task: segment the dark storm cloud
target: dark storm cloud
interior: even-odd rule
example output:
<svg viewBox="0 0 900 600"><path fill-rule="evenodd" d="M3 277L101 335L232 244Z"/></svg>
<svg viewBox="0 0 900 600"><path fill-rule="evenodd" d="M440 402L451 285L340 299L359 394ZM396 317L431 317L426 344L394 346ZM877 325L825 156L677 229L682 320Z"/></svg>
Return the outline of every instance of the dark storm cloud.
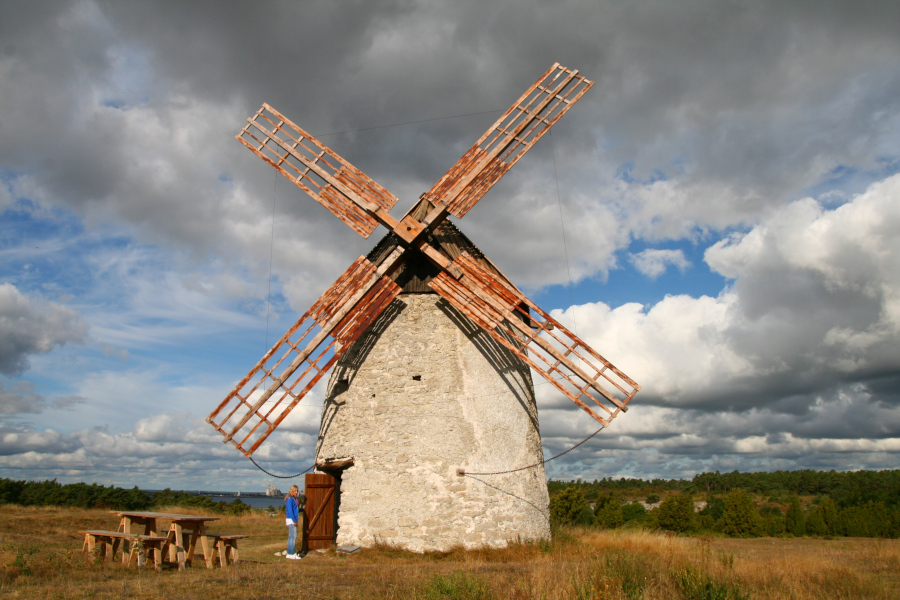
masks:
<svg viewBox="0 0 900 600"><path fill-rule="evenodd" d="M577 164L575 188L596 187L591 171L608 178L626 163L634 180L667 174L684 192L695 183L743 190L710 212L710 198L686 198L681 219L721 227L792 195L840 165L869 169L886 150L896 150L898 88L896 7L882 2L851 10L843 3L827 3L805 10L776 3L537 3L529 8L501 3L373 3L271 2L255 6L232 2L123 3L73 2L6 6L3 35L10 50L5 56L16 92L7 101L6 130L18 143L0 148L0 158L15 171L44 167L43 183L68 205L121 214L152 236L161 234L187 245L253 243L236 238L229 221L264 218L266 207L223 202L229 191L215 179L222 173L248 183L251 196L270 196L271 180L229 137L264 99L316 134L503 108L555 60L576 67L599 84L559 125L561 157L597 154L593 164ZM496 116L481 116L328 137L326 141L376 179L405 194L402 207L438 179ZM485 241L533 177L526 171L547 168L547 163L522 166L502 195L496 193L478 208L491 217L468 225ZM332 251L342 229L293 190L287 212L318 223L316 239ZM86 109L85 104L98 100L116 106L143 108L149 115L128 135L128 115ZM184 149L171 142L180 135L187 135ZM160 178L140 173L161 167ZM604 260L590 269L608 268Z"/></svg>
<svg viewBox="0 0 900 600"><path fill-rule="evenodd" d="M634 404L628 418L619 420L562 460L548 465L553 478L571 478L577 475L588 479L604 477L613 474L639 477L692 475L704 471L743 471L810 468L816 469L851 468L893 468L896 454L900 449L900 418L895 411L879 405L863 385L836 387L826 395L806 398L807 409L802 415L786 414L773 407L739 411L670 410ZM542 415L542 436L547 456L566 450L583 439L595 426L589 419L582 419L579 426L573 427L571 418L556 411L544 411Z"/></svg>
<svg viewBox="0 0 900 600"><path fill-rule="evenodd" d="M645 385L629 417L615 423L606 453L584 458L608 470L617 461L634 474L751 467L781 468L790 461L809 466L847 459L873 465L886 463L897 437L898 292L896 195L884 185L869 206L853 195L896 173L900 149L900 5L894 2L449 2L71 2L4 3L0 15L0 203L23 201L71 210L91 229L106 227L172 251L171 271L190 279L210 263L218 270L201 288L236 297L258 297L273 243L273 271L292 307L303 311L353 259L378 239L362 240L234 141L233 136L263 101L270 103L400 197L399 212L433 184L536 77L557 60L598 83L459 225L514 281L531 290L566 281L605 277L632 241L703 240L707 232L738 233L706 252L709 266L733 283L716 298L669 297L652 307L578 306L587 339ZM87 433L71 438L27 430L11 432L9 456L47 446L45 455L22 458L20 468L85 469L120 452L119 470L183 451L172 415L156 415L126 434ZM29 307L30 327L0 330L0 372L22 371L29 355L84 338L77 316L56 304L39 314ZM585 426L551 402L543 417L548 449L575 443ZM19 413L48 402L30 390L5 388L6 407ZM149 286L143 269L122 269L146 297L170 296L182 286ZM218 442L205 457L225 478L234 462ZM287 431L296 445L310 448L309 426ZM564 263L558 231L562 213L571 263ZM118 388L104 384L97 393L118 403ZM284 447L265 447L271 460L285 460ZM785 205L808 194L821 202Z"/></svg>
<svg viewBox="0 0 900 600"><path fill-rule="evenodd" d="M42 395L35 392L33 384L27 381L13 381L8 386L0 380L0 417L28 414L35 414L43 412L46 408L65 409L70 409L85 402L84 398L70 396L53 399L49 399Z"/></svg>
<svg viewBox="0 0 900 600"><path fill-rule="evenodd" d="M3 382L0 382L0 414L7 415L14 415L24 413L38 413L42 411L46 405L46 399L42 396L34 392L33 387L29 382L14 382L8 389Z"/></svg>

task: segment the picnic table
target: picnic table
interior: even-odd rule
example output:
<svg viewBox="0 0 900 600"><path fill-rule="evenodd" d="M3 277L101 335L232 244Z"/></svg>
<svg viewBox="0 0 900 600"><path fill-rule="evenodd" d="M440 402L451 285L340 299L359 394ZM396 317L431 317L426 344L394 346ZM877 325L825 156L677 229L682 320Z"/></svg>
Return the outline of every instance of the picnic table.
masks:
<svg viewBox="0 0 900 600"><path fill-rule="evenodd" d="M213 549L217 544L219 535L205 533L205 522L218 520L220 517L168 513L133 511L118 511L114 513L122 519L117 530L127 534L132 534L132 526L144 527L143 535L150 536L166 535L167 539L164 548L169 548L169 561L177 561L179 570L184 570L186 565L191 564L198 539L201 543L207 568L213 568ZM159 521L169 521L170 523L164 534ZM185 532L189 534L187 546L184 539Z"/></svg>
<svg viewBox="0 0 900 600"><path fill-rule="evenodd" d="M155 568L160 571L162 560L162 545L168 540L167 536L152 536L102 530L81 530L85 537L81 555L93 554L95 550L99 550L99 556L102 561L111 562L119 545L124 541L122 556L123 564L131 565L136 564L140 567L144 567L144 551L149 552L152 556Z"/></svg>

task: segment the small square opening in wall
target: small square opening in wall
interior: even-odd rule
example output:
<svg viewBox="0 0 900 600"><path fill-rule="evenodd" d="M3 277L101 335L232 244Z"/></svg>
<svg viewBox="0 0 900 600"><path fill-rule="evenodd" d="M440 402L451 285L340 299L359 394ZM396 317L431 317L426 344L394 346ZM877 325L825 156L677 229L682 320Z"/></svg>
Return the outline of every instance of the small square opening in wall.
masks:
<svg viewBox="0 0 900 600"><path fill-rule="evenodd" d="M414 381L421 381L421 375L416 375L412 376L412 378Z"/></svg>

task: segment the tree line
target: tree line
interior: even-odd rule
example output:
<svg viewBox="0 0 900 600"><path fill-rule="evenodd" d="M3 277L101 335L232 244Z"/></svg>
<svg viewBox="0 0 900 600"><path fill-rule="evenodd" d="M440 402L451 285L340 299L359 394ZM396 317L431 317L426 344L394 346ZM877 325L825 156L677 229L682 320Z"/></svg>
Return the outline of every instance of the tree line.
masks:
<svg viewBox="0 0 900 600"><path fill-rule="evenodd" d="M887 507L900 503L900 470L838 472L833 470L829 471L800 470L784 471L741 473L737 471L726 473L702 473L695 476L690 481L678 479L651 479L606 478L592 481L548 481L548 488L552 497L561 488L578 486L590 502L605 492L617 492L628 495L658 493L677 490L693 494L706 493L723 494L739 488L755 494L770 496L782 496L786 493L802 496L807 495L828 495L839 507L860 506L870 502L883 502Z"/></svg>
<svg viewBox="0 0 900 600"><path fill-rule="evenodd" d="M549 481L548 486L551 497L551 516L555 523L590 525L607 528L628 526L660 529L682 533L716 533L737 537L804 535L900 538L900 470L844 472L804 471L765 473L705 473L695 476L691 481L675 480L606 479L592 482L572 481Z"/></svg>
<svg viewBox="0 0 900 600"><path fill-rule="evenodd" d="M0 478L0 504L15 504L23 506L58 506L115 510L142 511L165 506L174 506L206 510L217 513L238 515L250 511L250 506L238 499L231 502L222 501L217 502L208 497L192 495L188 492L167 490L152 492L141 490L137 487L129 489L85 483L61 484L55 480L29 481Z"/></svg>

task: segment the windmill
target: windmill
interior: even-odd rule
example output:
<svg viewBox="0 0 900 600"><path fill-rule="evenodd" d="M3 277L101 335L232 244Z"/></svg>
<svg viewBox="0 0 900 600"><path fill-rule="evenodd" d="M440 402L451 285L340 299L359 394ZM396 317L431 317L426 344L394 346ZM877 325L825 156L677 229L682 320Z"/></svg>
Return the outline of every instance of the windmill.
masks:
<svg viewBox="0 0 900 600"><path fill-rule="evenodd" d="M335 368L328 386L316 454L317 470L337 474L340 509L339 543L367 544L380 539L415 550L442 549L455 545L504 545L510 538L548 538L547 498L531 371L539 374L604 427L623 410L641 387L523 295L446 217L462 218L486 193L594 83L557 63L539 78L399 221L389 214L397 198L266 103L250 118L237 139L366 239L381 223L389 232L368 256L360 256L287 332L206 419L245 456L250 457L327 372ZM497 477L464 477L466 471L497 472Z"/></svg>

